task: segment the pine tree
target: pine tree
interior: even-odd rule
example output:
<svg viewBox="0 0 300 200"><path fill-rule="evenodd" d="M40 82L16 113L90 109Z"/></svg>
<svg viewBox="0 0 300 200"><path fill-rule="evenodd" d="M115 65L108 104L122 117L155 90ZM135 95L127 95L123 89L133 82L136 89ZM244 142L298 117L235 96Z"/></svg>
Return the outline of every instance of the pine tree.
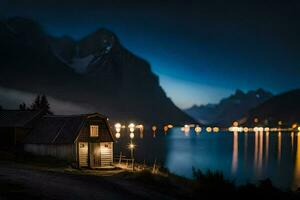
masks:
<svg viewBox="0 0 300 200"><path fill-rule="evenodd" d="M31 106L31 109L34 110L39 110L40 108L40 103L41 99L40 95L37 95L37 96Z"/></svg>
<svg viewBox="0 0 300 200"><path fill-rule="evenodd" d="M46 96L44 95L38 95L35 99L31 106L31 109L34 110L42 110L46 113L44 114L53 114L50 109L50 105Z"/></svg>
<svg viewBox="0 0 300 200"><path fill-rule="evenodd" d="M40 105L41 109L44 109L47 115L48 114L53 114L50 109L50 105L46 96L44 95L42 95L40 99Z"/></svg>

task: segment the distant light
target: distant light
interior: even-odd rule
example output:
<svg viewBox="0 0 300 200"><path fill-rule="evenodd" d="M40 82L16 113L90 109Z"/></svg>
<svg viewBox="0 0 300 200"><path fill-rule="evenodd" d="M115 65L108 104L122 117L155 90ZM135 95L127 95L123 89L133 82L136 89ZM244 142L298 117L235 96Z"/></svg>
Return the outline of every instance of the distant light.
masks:
<svg viewBox="0 0 300 200"><path fill-rule="evenodd" d="M239 124L236 120L235 122L234 120L233 125L235 127L239 126Z"/></svg>
<svg viewBox="0 0 300 200"><path fill-rule="evenodd" d="M243 132L248 133L249 132L249 128L248 127L244 127L243 130Z"/></svg>
<svg viewBox="0 0 300 200"><path fill-rule="evenodd" d="M135 124L133 123L131 123L127 126L130 128L134 128L135 126Z"/></svg>
<svg viewBox="0 0 300 200"><path fill-rule="evenodd" d="M154 124L154 126L152 126L153 136L153 138L156 138L156 132L157 128Z"/></svg>
<svg viewBox="0 0 300 200"><path fill-rule="evenodd" d="M134 132L135 124L134 123L130 123L128 126L128 127L130 130L130 132Z"/></svg>
<svg viewBox="0 0 300 200"><path fill-rule="evenodd" d="M206 132L211 132L212 130L212 128L211 127L207 127L206 130Z"/></svg>
<svg viewBox="0 0 300 200"><path fill-rule="evenodd" d="M256 132L260 131L259 130L259 128L258 127L254 127L253 131Z"/></svg>
<svg viewBox="0 0 300 200"><path fill-rule="evenodd" d="M243 127L229 127L229 131L232 132L242 132L243 131Z"/></svg>
<svg viewBox="0 0 300 200"><path fill-rule="evenodd" d="M216 133L219 132L219 127L215 127L212 129L214 130L212 131Z"/></svg>
<svg viewBox="0 0 300 200"><path fill-rule="evenodd" d="M122 127L120 123L116 123L115 126L116 132L120 132L121 131L121 127Z"/></svg>
<svg viewBox="0 0 300 200"><path fill-rule="evenodd" d="M169 129L173 128L173 126L174 125L170 124L167 126Z"/></svg>
<svg viewBox="0 0 300 200"><path fill-rule="evenodd" d="M197 134L201 132L202 130L200 126L199 128L198 124L195 128L195 131Z"/></svg>
<svg viewBox="0 0 300 200"><path fill-rule="evenodd" d="M115 126L115 128L121 128L121 124L120 123L116 123Z"/></svg>
<svg viewBox="0 0 300 200"><path fill-rule="evenodd" d="M136 124L135 128L143 128L143 125L141 124L137 125Z"/></svg>
<svg viewBox="0 0 300 200"><path fill-rule="evenodd" d="M258 123L259 119L258 121L258 118L254 118L254 122L257 123Z"/></svg>
<svg viewBox="0 0 300 200"><path fill-rule="evenodd" d="M270 128L269 127L265 127L264 130L265 132L269 132L270 130Z"/></svg>
<svg viewBox="0 0 300 200"><path fill-rule="evenodd" d="M164 126L163 129L165 133L166 134L168 130L168 126Z"/></svg>
<svg viewBox="0 0 300 200"><path fill-rule="evenodd" d="M115 135L117 139L119 139L121 135L120 134L118 131Z"/></svg>
<svg viewBox="0 0 300 200"><path fill-rule="evenodd" d="M131 143L128 145L129 149L134 149L135 147L136 146L132 143Z"/></svg>
<svg viewBox="0 0 300 200"><path fill-rule="evenodd" d="M300 127L298 127L298 131L300 132Z"/></svg>
<svg viewBox="0 0 300 200"><path fill-rule="evenodd" d="M132 131L130 134L130 138L133 139L134 137L134 133Z"/></svg>
<svg viewBox="0 0 300 200"><path fill-rule="evenodd" d="M144 127L141 123L140 125L135 126L138 128L139 128L140 132L140 138L142 139L144 136Z"/></svg>
<svg viewBox="0 0 300 200"><path fill-rule="evenodd" d="M157 129L157 127L156 126L152 126L152 130L154 133Z"/></svg>
<svg viewBox="0 0 300 200"><path fill-rule="evenodd" d="M263 132L264 130L264 128L263 127L259 127L258 130L259 132Z"/></svg>
<svg viewBox="0 0 300 200"><path fill-rule="evenodd" d="M190 131L190 126L188 125L183 125L185 126L180 129L186 134Z"/></svg>

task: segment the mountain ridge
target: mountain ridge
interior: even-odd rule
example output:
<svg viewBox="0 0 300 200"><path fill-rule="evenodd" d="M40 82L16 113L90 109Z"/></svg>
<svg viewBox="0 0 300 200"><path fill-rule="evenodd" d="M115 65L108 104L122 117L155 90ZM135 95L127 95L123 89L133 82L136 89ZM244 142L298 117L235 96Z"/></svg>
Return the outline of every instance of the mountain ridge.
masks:
<svg viewBox="0 0 300 200"><path fill-rule="evenodd" d="M130 119L150 124L153 123L170 123L181 124L195 121L192 118L181 111L171 100L160 86L158 76L153 73L148 62L132 53L121 45L120 41L115 34L105 29L101 29L77 41L68 36L62 37L54 37L43 31L43 28L36 29L39 25L27 27L26 24L31 23L36 24L36 22L21 18L14 18L1 23L0 26L0 41L2 61L0 85L9 88L38 93L45 93L56 98L69 101L76 103L87 103L91 105L98 111L106 114L117 120L126 120ZM92 57L82 71L78 71L72 64L74 64L74 59L81 59L90 55ZM6 27L8 26L14 31L12 32Z"/></svg>
<svg viewBox="0 0 300 200"><path fill-rule="evenodd" d="M279 94L269 99L263 103L252 109L249 112L245 117L245 121L244 123L251 126L251 125L274 126L279 126L278 122L281 121L282 126L290 126L295 123L299 123L300 117L300 104L297 102L300 97L300 89L294 89L289 91ZM253 118L256 118L258 121L258 123L254 123Z"/></svg>
<svg viewBox="0 0 300 200"><path fill-rule="evenodd" d="M273 96L271 93L264 90L263 89L251 90L245 93L241 90L237 89L235 93L225 98L221 99L219 103L215 104L200 105L200 106L195 105L185 110L186 113L193 117L200 122L206 124L214 124L224 126L229 126L234 120L238 120L243 117L247 114L249 110L255 107Z"/></svg>

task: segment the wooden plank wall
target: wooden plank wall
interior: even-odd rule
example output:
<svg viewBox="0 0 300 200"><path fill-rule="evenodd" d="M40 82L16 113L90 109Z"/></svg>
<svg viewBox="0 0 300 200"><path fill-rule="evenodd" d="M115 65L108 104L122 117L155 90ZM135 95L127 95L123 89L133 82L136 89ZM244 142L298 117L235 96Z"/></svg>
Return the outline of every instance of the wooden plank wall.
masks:
<svg viewBox="0 0 300 200"><path fill-rule="evenodd" d="M107 143L103 143L99 144L101 145L101 166L109 166L113 164L112 161L113 163L113 143L111 142L105 142ZM106 144L109 147L105 147Z"/></svg>
<svg viewBox="0 0 300 200"><path fill-rule="evenodd" d="M79 145L79 167L87 167L88 165L88 153L89 149L88 144L87 142L80 142Z"/></svg>
<svg viewBox="0 0 300 200"><path fill-rule="evenodd" d="M41 144L25 144L24 146L24 150L35 155L47 156L51 156L55 157L59 159L70 161L76 161L76 149L75 145L71 144L50 145Z"/></svg>

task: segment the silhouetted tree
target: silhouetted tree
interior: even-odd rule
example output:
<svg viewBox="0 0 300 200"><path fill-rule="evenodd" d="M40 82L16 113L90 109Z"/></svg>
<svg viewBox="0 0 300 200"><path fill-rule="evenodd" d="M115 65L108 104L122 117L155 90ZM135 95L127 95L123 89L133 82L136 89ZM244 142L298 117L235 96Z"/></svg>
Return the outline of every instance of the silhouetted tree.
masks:
<svg viewBox="0 0 300 200"><path fill-rule="evenodd" d="M51 110L50 109L50 105L46 96L44 95L42 95L40 101L40 103L41 109L45 109L46 114L53 114Z"/></svg>
<svg viewBox="0 0 300 200"><path fill-rule="evenodd" d="M31 106L31 109L34 110L39 110L41 108L40 103L41 99L40 95L37 95L37 96Z"/></svg>
<svg viewBox="0 0 300 200"><path fill-rule="evenodd" d="M193 174L193 176L198 184L198 189L206 191L213 191L217 193L218 195L218 192L234 192L235 190L235 186L233 181L226 180L222 172L217 172L219 171L214 172L210 170L206 170L208 171L205 173L198 169L192 168Z"/></svg>
<svg viewBox="0 0 300 200"><path fill-rule="evenodd" d="M25 103L24 102L19 105L19 110L27 110L28 109Z"/></svg>
<svg viewBox="0 0 300 200"><path fill-rule="evenodd" d="M46 96L44 95L37 95L37 96L31 106L31 109L34 110L44 110L45 114L53 114L50 108L50 105Z"/></svg>

